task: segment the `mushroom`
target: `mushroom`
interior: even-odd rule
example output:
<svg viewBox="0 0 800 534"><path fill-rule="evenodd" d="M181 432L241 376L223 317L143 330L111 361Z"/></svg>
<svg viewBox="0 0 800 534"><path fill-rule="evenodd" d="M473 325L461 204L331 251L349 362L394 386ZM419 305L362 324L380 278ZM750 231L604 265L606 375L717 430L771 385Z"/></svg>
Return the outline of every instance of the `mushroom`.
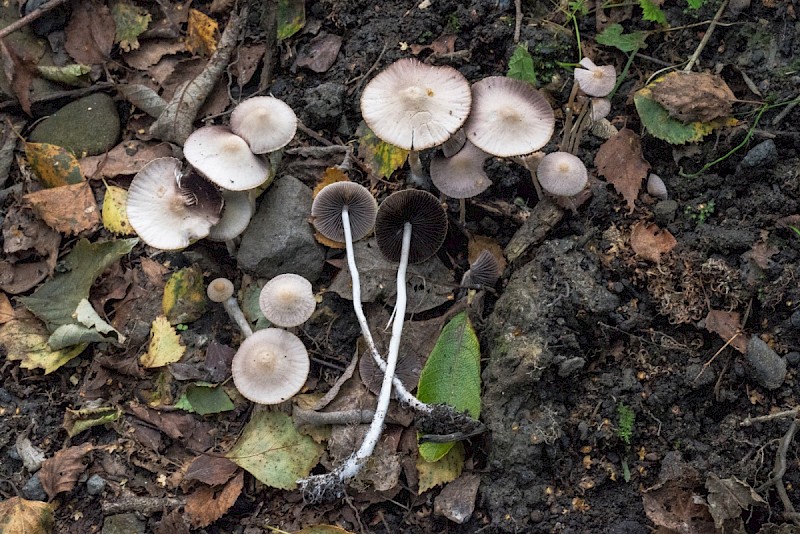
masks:
<svg viewBox="0 0 800 534"><path fill-rule="evenodd" d="M460 151L451 157L436 156L431 160L430 171L432 182L444 195L458 199L460 204L459 221L463 224L465 220L465 204L464 199L473 197L483 192L493 184L482 167L489 155L467 140Z"/></svg>
<svg viewBox="0 0 800 534"><path fill-rule="evenodd" d="M150 160L135 176L128 190L126 209L128 219L132 227L143 241L153 247L164 250L174 250L184 248L193 242L208 235L211 227L219 221L223 203L222 197L213 185L195 173L181 174L181 160L169 157Z"/></svg>
<svg viewBox="0 0 800 534"><path fill-rule="evenodd" d="M252 189L262 184L269 178L270 168L264 159L252 153L246 141L224 126L205 126L194 131L187 139L184 146L184 157L195 169L209 180L226 190L239 191Z"/></svg>
<svg viewBox="0 0 800 534"><path fill-rule="evenodd" d="M292 108L282 101L272 96L259 96L245 100L236 106L230 116L230 127L232 132L245 140L254 154L263 154L277 150L288 144L295 135L297 127L297 118Z"/></svg>
<svg viewBox="0 0 800 534"><path fill-rule="evenodd" d="M407 264L421 263L435 254L443 243L447 232L447 215L436 197L424 191L418 190L402 190L389 195L382 203L378 211L375 224L375 229L377 244L384 257L391 261L400 263L400 270L405 271ZM405 286L405 278L398 275L398 280L402 280ZM414 243L410 242L413 230Z"/></svg>
<svg viewBox="0 0 800 534"><path fill-rule="evenodd" d="M298 326L310 318L316 307L316 303L311 284L306 278L296 274L286 273L275 277L265 284L260 293L259 300L259 306L265 317L275 325L288 328Z"/></svg>
<svg viewBox="0 0 800 534"><path fill-rule="evenodd" d="M608 116L611 110L611 101L607 98L591 98L591 106L590 117L592 122L596 122Z"/></svg>
<svg viewBox="0 0 800 534"><path fill-rule="evenodd" d="M580 88L585 94L595 97L606 97L613 89L616 83L616 72L613 66L609 65L599 66L588 58L584 58L579 62L580 67L576 67L574 71L574 77Z"/></svg>
<svg viewBox="0 0 800 534"><path fill-rule="evenodd" d="M461 127L469 114L472 100L469 84L462 74L452 67L428 65L414 59L400 59L375 76L365 87L361 99L361 110L364 120L377 137L391 144L410 151L408 159L412 174L416 178L425 176L419 157L419 151L442 144Z"/></svg>
<svg viewBox="0 0 800 534"><path fill-rule="evenodd" d="M254 203L250 192L246 191L230 191L224 190L222 194L224 201L224 205L220 220L210 230L208 239L215 241L224 241L232 257L235 256L235 248L234 239L244 232L249 224L254 212Z"/></svg>
<svg viewBox="0 0 800 534"><path fill-rule="evenodd" d="M496 258L487 250L483 250L469 268L464 274L461 281L461 286L481 286L492 287L497 281L500 275L500 266Z"/></svg>
<svg viewBox="0 0 800 534"><path fill-rule="evenodd" d="M287 331L276 328L268 328L257 331L245 339L234 356L231 367L234 384L242 395L253 402L264 404L275 404L285 401L297 393L305 384L310 368L310 362L306 348L298 337Z"/></svg>
<svg viewBox="0 0 800 534"><path fill-rule="evenodd" d="M545 155L539 164L537 170L538 181L543 189L553 195L560 197L568 197L576 195L581 192L588 182L588 172L582 161L577 157L569 153L560 151Z"/></svg>
<svg viewBox="0 0 800 534"><path fill-rule="evenodd" d="M207 296L212 302L221 303L230 317L239 327L245 337L248 338L253 335L252 329L246 319L236 299L233 295L234 291L233 283L228 278L216 278L210 282L207 288Z"/></svg>
<svg viewBox="0 0 800 534"><path fill-rule="evenodd" d="M560 150L575 154L581 139L588 127L586 119L587 115L595 122L606 116L610 110L610 101L606 98L611 92L616 84L616 73L613 66L598 66L588 58L583 58L575 69L574 74L575 81L566 106L563 138L560 146ZM585 95L603 98L603 100L594 97L589 103ZM576 109L580 110L573 124L573 117Z"/></svg>

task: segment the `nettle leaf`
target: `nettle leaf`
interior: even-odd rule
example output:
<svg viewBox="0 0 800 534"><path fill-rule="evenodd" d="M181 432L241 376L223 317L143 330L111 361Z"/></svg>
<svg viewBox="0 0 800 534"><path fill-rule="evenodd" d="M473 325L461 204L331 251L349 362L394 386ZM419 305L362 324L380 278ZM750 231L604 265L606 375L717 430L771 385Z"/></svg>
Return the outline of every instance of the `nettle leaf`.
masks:
<svg viewBox="0 0 800 534"><path fill-rule="evenodd" d="M607 46L615 47L623 52L632 52L647 47L646 40L649 35L647 32L633 32L627 34L623 33L623 28L619 23L614 23L605 28L595 39L597 43Z"/></svg>
<svg viewBox="0 0 800 534"><path fill-rule="evenodd" d="M687 0L688 6L693 9L699 9L705 2L705 0Z"/></svg>
<svg viewBox="0 0 800 534"><path fill-rule="evenodd" d="M528 50L527 43L519 43L515 49L509 61L507 75L507 77L521 80L536 85L537 81L532 57Z"/></svg>
<svg viewBox="0 0 800 534"><path fill-rule="evenodd" d="M421 373L418 388L418 399L424 402L434 404L447 404L461 411L466 411L474 418L478 418L480 411L480 349L478 340L466 313L461 311L443 329L432 352ZM455 443L424 443L419 446L420 455L428 462L436 462L447 454Z"/></svg>
<svg viewBox="0 0 800 534"><path fill-rule="evenodd" d="M638 0L643 13L642 19L664 25L667 23L665 14L658 5L651 0Z"/></svg>

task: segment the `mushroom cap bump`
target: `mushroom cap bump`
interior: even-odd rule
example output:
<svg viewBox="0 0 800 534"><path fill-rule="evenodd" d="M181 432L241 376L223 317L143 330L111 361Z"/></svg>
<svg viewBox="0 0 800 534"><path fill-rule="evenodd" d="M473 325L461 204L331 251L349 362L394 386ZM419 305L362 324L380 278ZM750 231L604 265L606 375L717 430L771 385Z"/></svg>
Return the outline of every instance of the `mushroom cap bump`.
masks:
<svg viewBox="0 0 800 534"><path fill-rule="evenodd" d="M533 152L544 146L553 135L555 123L554 112L545 98L530 83L506 77L495 76L482 79L472 85L473 104L471 113L464 126L468 139L480 149L490 154L501 157L517 156Z"/></svg>
<svg viewBox="0 0 800 534"><path fill-rule="evenodd" d="M377 137L400 148L417 151L441 144L460 128L470 113L472 98L469 84L462 74L452 67L428 65L414 59L402 59L395 62L373 78L364 88L361 99L361 110L364 120Z"/></svg>
<svg viewBox="0 0 800 534"><path fill-rule="evenodd" d="M544 156L537 169L537 176L541 186L544 190L556 196L568 197L576 195L581 192L588 182L588 172L582 161L572 154L565 152L554 152Z"/></svg>
<svg viewBox="0 0 800 534"><path fill-rule="evenodd" d="M361 239L370 233L374 226L378 209L377 202L371 193L363 186L354 182L340 181L328 185L319 191L312 203L311 214L315 228L326 238L339 242L345 242L345 237L342 218L343 207L347 207L350 220L352 237L354 241Z"/></svg>
<svg viewBox="0 0 800 534"><path fill-rule="evenodd" d="M205 126L196 130L188 137L184 146L184 157L195 169L209 180L226 190L241 191L254 188L265 182L269 177L270 170L266 160L252 153L246 141L224 126Z"/></svg>
<svg viewBox="0 0 800 534"><path fill-rule="evenodd" d="M291 107L282 101L272 96L260 96L247 99L236 106L230 116L230 125L232 132L245 140L254 154L263 154L277 150L288 144L295 135L297 127L297 117Z"/></svg>
<svg viewBox="0 0 800 534"><path fill-rule="evenodd" d="M218 222L222 205L221 197L213 186L200 177L192 173L186 176L181 174L181 161L175 158L165 157L150 161L136 174L129 187L126 208L127 216L132 227L143 241L153 247L164 250L174 250L184 248L196 240L207 236L212 226Z"/></svg>
<svg viewBox="0 0 800 534"><path fill-rule="evenodd" d="M290 398L302 388L306 381L310 366L310 362L306 348L298 337L285 330L274 328L267 328L256 332L243 341L233 359L231 367L234 384L242 395L253 402L264 404L277 404Z"/></svg>
<svg viewBox="0 0 800 534"><path fill-rule="evenodd" d="M209 283L207 287L207 296L212 302L221 303L232 297L234 290L233 282L226 278L216 278Z"/></svg>
<svg viewBox="0 0 800 534"><path fill-rule="evenodd" d="M311 283L305 278L297 274L287 273L276 276L272 279L262 288L259 298L259 306L265 317L271 322L277 326L289 328L300 325L310 318L316 308L316 304Z"/></svg>
<svg viewBox="0 0 800 534"><path fill-rule="evenodd" d="M471 198L488 189L492 184L483 168L483 164L489 155L468 141L459 152L448 158L437 155L431 160L430 169L431 182L444 194L452 198Z"/></svg>
<svg viewBox="0 0 800 534"><path fill-rule="evenodd" d="M422 262L434 255L443 244L447 231L447 216L445 210L435 196L425 191L412 189L399 191L391 194L380 204L375 225L376 240L382 255L391 261L398 262L401 258L403 236L405 223L412 224L412 236L408 262L412 264Z"/></svg>
<svg viewBox="0 0 800 534"><path fill-rule="evenodd" d="M609 65L599 66L588 58L583 58L580 63L581 68L577 67L574 71L574 76L581 90L589 96L598 97L605 97L612 91L616 83L616 72L613 66Z"/></svg>

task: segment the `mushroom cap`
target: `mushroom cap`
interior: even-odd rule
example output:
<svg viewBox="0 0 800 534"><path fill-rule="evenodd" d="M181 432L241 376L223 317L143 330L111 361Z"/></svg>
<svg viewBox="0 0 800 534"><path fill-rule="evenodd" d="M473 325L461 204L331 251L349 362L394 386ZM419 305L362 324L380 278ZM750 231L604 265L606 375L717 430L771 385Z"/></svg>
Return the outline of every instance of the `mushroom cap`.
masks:
<svg viewBox="0 0 800 534"><path fill-rule="evenodd" d="M316 304L311 283L305 278L296 274L289 273L279 275L270 280L262 289L259 298L259 306L265 317L272 323L278 326L287 328L297 326L309 319L315 310Z"/></svg>
<svg viewBox="0 0 800 534"><path fill-rule="evenodd" d="M453 67L428 65L414 59L401 59L392 64L372 79L364 88L361 99L361 110L364 120L377 137L391 144L407 150L420 150L441 144L462 126L470 112L472 97L468 81Z"/></svg>
<svg viewBox="0 0 800 534"><path fill-rule="evenodd" d="M582 161L577 157L569 153L560 151L545 155L537 169L537 177L542 188L549 193L557 196L566 197L576 195L582 191L588 181L588 172Z"/></svg>
<svg viewBox="0 0 800 534"><path fill-rule="evenodd" d="M232 297L234 290L233 284L229 279L220 277L213 280L207 285L207 296L212 302L221 303Z"/></svg>
<svg viewBox="0 0 800 534"><path fill-rule="evenodd" d="M377 202L371 193L363 186L354 182L342 181L329 184L319 191L313 201L311 211L314 226L323 236L334 241L345 242L345 237L342 216L343 207L348 207L352 237L354 241L361 239L371 232L374 226L378 209Z"/></svg>
<svg viewBox="0 0 800 534"><path fill-rule="evenodd" d="M181 161L175 158L165 157L150 161L136 174L129 187L126 208L128 220L135 231L144 242L153 247L164 250L174 250L184 248L196 240L207 236L212 225L218 222L222 205L222 198L216 188L194 172L187 175L181 175Z"/></svg>
<svg viewBox="0 0 800 534"><path fill-rule="evenodd" d="M297 127L297 118L292 108L282 101L272 96L259 96L245 100L236 106L230 116L230 127L233 133L243 138L248 144L253 154L263 154L277 150L288 144L295 135Z"/></svg>
<svg viewBox="0 0 800 534"><path fill-rule="evenodd" d="M582 68L576 67L574 71L574 76L581 90L589 96L598 97L605 97L612 91L616 83L616 72L613 66L609 65L602 66L598 66L588 58L584 58L579 62Z"/></svg>
<svg viewBox="0 0 800 534"><path fill-rule="evenodd" d="M410 351L404 352L401 350L397 360L395 371L395 375L403 384L410 391L416 388L418 382L422 367L419 357L414 354ZM373 394L378 395L381 389L384 375L369 353L365 352L360 358L359 363L359 374L362 382Z"/></svg>
<svg viewBox="0 0 800 534"><path fill-rule="evenodd" d="M611 101L607 98L592 98L590 104L591 108L590 115L591 120L594 122L598 121L608 116L611 110Z"/></svg>
<svg viewBox="0 0 800 534"><path fill-rule="evenodd" d="M485 161L489 155L468 141L459 152L448 158L437 155L432 158L430 166L430 176L433 183L444 195L454 198L471 198L481 193L492 185L483 167Z"/></svg>
<svg viewBox="0 0 800 534"><path fill-rule="evenodd" d="M233 133L225 126L205 126L194 131L187 139L184 146L184 157L201 174L224 189L238 191L252 189L264 183L269 177L270 167L264 159L252 153L246 141Z"/></svg>
<svg viewBox="0 0 800 534"><path fill-rule="evenodd" d="M666 186L662 179L658 175L651 173L648 177L646 187L648 194L661 200L667 200L669 197L668 191Z"/></svg>
<svg viewBox="0 0 800 534"><path fill-rule="evenodd" d="M240 393L249 400L262 404L276 404L287 400L299 391L305 383L310 367L310 361L305 347L298 337L284 330L276 328L267 328L254 333L243 341L233 358L231 366L233 381Z"/></svg>
<svg viewBox="0 0 800 534"><path fill-rule="evenodd" d="M408 261L412 264L422 262L434 255L443 244L447 231L447 216L445 210L435 196L425 191L409 189L392 193L382 202L378 210L375 226L375 235L378 246L384 257L391 261L398 262L401 257L404 228L406 222L412 224L412 235Z"/></svg>
<svg viewBox="0 0 800 534"><path fill-rule="evenodd" d="M214 241L228 241L233 239L243 233L247 227L254 212L253 202L248 191L226 191L222 192L224 204L221 217L218 223L211 227L208 238Z"/></svg>
<svg viewBox="0 0 800 534"><path fill-rule="evenodd" d="M470 266L469 270L465 273L462 282L463 285L480 285L490 287L494 286L500 275L500 266L497 260L492 253L484 249Z"/></svg>

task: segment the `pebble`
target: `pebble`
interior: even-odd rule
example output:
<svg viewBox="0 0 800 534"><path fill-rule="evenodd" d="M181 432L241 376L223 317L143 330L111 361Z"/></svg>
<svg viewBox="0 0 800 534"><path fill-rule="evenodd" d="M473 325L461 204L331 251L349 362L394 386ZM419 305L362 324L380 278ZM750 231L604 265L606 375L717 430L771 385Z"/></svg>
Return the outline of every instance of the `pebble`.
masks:
<svg viewBox="0 0 800 534"><path fill-rule="evenodd" d="M786 354L785 358L788 364L794 366L800 363L800 352L794 351L793 351Z"/></svg>
<svg viewBox="0 0 800 534"><path fill-rule="evenodd" d="M323 83L307 90L304 95L306 103L304 110L306 124L312 128L321 128L330 125L336 126L344 112L344 100L346 93L346 88L343 84L329 83Z"/></svg>
<svg viewBox="0 0 800 534"><path fill-rule="evenodd" d="M0 387L0 402L5 403L11 403L13 400L13 396L4 388Z"/></svg>
<svg viewBox="0 0 800 534"><path fill-rule="evenodd" d="M794 311L790 317L790 323L793 327L798 328L800 328L800 309Z"/></svg>
<svg viewBox="0 0 800 534"><path fill-rule="evenodd" d="M107 482L98 474L94 474L86 481L87 491L89 495L98 495L102 493L106 486Z"/></svg>
<svg viewBox="0 0 800 534"><path fill-rule="evenodd" d="M78 157L102 154L114 146L120 134L120 119L115 103L109 95L102 93L94 93L68 104L39 123L30 134L28 142L47 143L60 146L71 151Z"/></svg>
<svg viewBox="0 0 800 534"><path fill-rule="evenodd" d="M47 501L48 497L42 486L38 473L30 477L23 487L22 490L22 494L26 499L36 501Z"/></svg>
<svg viewBox="0 0 800 534"><path fill-rule="evenodd" d="M567 377L573 374L581 369L585 366L586 362L585 358L579 357L574 357L565 360L559 364L558 373L559 377Z"/></svg>
<svg viewBox="0 0 800 534"><path fill-rule="evenodd" d="M664 200L657 203L653 208L653 212L656 224L663 228L674 221L678 208L678 203L674 200Z"/></svg>
<svg viewBox="0 0 800 534"><path fill-rule="evenodd" d="M782 385L787 371L786 362L762 340L756 336L752 336L748 342L745 357L748 364L747 371L751 379L760 385L768 389L773 390L778 388Z"/></svg>
<svg viewBox="0 0 800 534"><path fill-rule="evenodd" d="M144 534L145 530L145 523L137 518L136 514L132 513L127 513L109 516L105 518L103 523L102 534Z"/></svg>
<svg viewBox="0 0 800 534"><path fill-rule="evenodd" d="M778 159L778 153L776 145L772 139L768 139L756 145L747 152L740 164L740 168L745 169L756 169L754 168L764 169L773 167L776 163Z"/></svg>

